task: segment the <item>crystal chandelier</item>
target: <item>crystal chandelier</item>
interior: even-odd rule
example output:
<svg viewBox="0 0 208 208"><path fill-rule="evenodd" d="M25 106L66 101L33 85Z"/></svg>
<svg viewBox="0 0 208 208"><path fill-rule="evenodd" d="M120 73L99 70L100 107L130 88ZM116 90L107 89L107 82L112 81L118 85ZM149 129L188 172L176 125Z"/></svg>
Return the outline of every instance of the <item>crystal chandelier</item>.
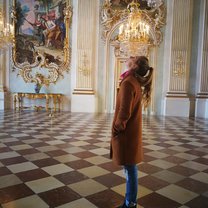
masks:
<svg viewBox="0 0 208 208"><path fill-rule="evenodd" d="M1 52L7 49L10 44L11 46L13 39L13 26L7 23L5 23L4 15L1 9L0 12L0 52Z"/></svg>
<svg viewBox="0 0 208 208"><path fill-rule="evenodd" d="M149 33L150 27L142 18L142 12L139 8L139 2L138 4L136 0L133 0L127 7L129 14L128 18L127 23L121 25L119 29L119 32L118 39L120 43L120 50L126 55L131 56L142 55L146 55L148 54L149 40Z"/></svg>

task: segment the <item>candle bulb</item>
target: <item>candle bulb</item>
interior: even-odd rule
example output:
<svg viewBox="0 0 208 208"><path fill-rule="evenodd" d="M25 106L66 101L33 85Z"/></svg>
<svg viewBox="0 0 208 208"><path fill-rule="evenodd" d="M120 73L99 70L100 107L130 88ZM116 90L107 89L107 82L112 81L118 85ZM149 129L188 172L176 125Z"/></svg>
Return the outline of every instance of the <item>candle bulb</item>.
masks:
<svg viewBox="0 0 208 208"><path fill-rule="evenodd" d="M119 28L119 34L122 34L123 32L123 26L124 28L123 23Z"/></svg>
<svg viewBox="0 0 208 208"><path fill-rule="evenodd" d="M12 25L10 25L10 31L13 35L14 31L14 26Z"/></svg>
<svg viewBox="0 0 208 208"><path fill-rule="evenodd" d="M148 24L147 29L147 34L149 34L149 30L150 28Z"/></svg>

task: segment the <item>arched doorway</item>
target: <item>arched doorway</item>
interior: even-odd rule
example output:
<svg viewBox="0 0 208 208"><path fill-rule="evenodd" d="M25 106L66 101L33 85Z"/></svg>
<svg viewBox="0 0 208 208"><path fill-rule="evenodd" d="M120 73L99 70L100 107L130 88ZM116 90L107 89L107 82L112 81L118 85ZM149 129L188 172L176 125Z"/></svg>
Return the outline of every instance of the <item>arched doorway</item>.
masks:
<svg viewBox="0 0 208 208"><path fill-rule="evenodd" d="M125 69L125 61L128 57L121 53L120 52L120 43L118 39L119 27L122 24L127 22L129 17L129 9L119 10L112 7L111 1L105 1L102 7L101 12L101 23L103 27L102 32L102 38L105 42L104 61L104 81L103 79L104 87L103 91L104 93L104 111L108 113L112 113L114 111L116 94L116 89L118 85L118 80L120 75ZM144 8L140 8L140 13L143 19L149 26L149 36L151 40L150 45L155 47L149 48L149 51L146 50L147 53L144 54L143 48L141 48L139 56L140 55L148 54L150 65L155 69L157 65L158 55L158 46L162 42L163 36L161 29L165 24L166 20L166 7L163 1L159 7L148 10ZM157 76L156 71L155 71L153 83L152 103L150 107L146 113L155 114L155 80Z"/></svg>
<svg viewBox="0 0 208 208"><path fill-rule="evenodd" d="M105 78L105 85L106 83L105 90L105 111L108 113L113 113L115 108L115 105L117 89L119 84L119 80L120 74L124 72L126 69L125 62L128 57L123 54L119 52L119 48L118 44L114 42L115 34L118 32L119 24L111 31L110 31L109 35L106 40L105 55L105 71L106 69ZM154 70L152 90L152 99L151 104L147 111L142 112L148 114L155 114L155 86L156 70ZM149 55L148 56L150 65L154 68L156 68L158 55L157 52L157 47L151 47L149 51Z"/></svg>

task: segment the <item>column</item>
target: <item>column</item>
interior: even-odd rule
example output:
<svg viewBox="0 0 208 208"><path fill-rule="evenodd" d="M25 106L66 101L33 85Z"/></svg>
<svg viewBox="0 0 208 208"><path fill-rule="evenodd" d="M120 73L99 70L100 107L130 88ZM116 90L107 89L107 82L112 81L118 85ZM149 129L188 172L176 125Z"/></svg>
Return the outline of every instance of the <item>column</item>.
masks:
<svg viewBox="0 0 208 208"><path fill-rule="evenodd" d="M6 56L5 55L5 51L0 49L0 110L4 110L5 108L5 85L6 79L5 75L6 67L5 60ZM5 0L1 1L0 2L0 7L3 13L2 16L4 18L3 21L5 21L6 17L6 5Z"/></svg>
<svg viewBox="0 0 208 208"><path fill-rule="evenodd" d="M197 64L197 74L196 89L197 93L196 100L196 117L199 117L208 118L208 1L206 0L202 0L201 5L201 11L200 22L201 27L199 37L198 57Z"/></svg>
<svg viewBox="0 0 208 208"><path fill-rule="evenodd" d="M96 81L96 74L98 66L97 61L98 36L99 16L99 0L75 0L73 6L74 6L73 21L73 28L72 43L73 41L72 49L74 52L72 59L72 93L71 108L72 112L96 112L96 95L95 91Z"/></svg>
<svg viewBox="0 0 208 208"><path fill-rule="evenodd" d="M3 56L4 55L0 54L0 110L3 110L4 108L4 83L3 85L4 81L4 73L2 65L3 65Z"/></svg>
<svg viewBox="0 0 208 208"><path fill-rule="evenodd" d="M171 33L171 39L165 44L170 44L169 47L170 51L164 54L170 54L169 62L167 66L164 70L168 70L167 77L164 78L166 83L166 92L164 107L164 115L173 116L179 116L188 117L190 109L190 100L188 96L189 75L190 67L191 45L192 20L193 6L193 0L176 0L169 2L169 10L171 10L171 24L168 26L167 24L168 33ZM170 39L167 36L166 39Z"/></svg>

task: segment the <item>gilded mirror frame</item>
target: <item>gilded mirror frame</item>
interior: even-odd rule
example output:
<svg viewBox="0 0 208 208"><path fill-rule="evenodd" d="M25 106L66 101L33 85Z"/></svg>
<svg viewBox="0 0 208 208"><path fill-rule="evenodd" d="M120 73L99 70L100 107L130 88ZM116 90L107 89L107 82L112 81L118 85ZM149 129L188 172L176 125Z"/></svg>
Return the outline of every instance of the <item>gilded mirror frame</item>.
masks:
<svg viewBox="0 0 208 208"><path fill-rule="evenodd" d="M69 38L72 15L72 8L70 4L70 0L63 0L59 1L47 0L43 1L39 0L33 0L29 2L25 0L13 0L12 15L12 22L14 30L14 36L12 52L13 67L13 71L18 70L18 75L22 77L25 82L29 83L33 82L48 85L52 83L56 83L60 76L64 77L64 72L68 72L70 69L71 57L70 36ZM39 69L37 73L36 69Z"/></svg>

